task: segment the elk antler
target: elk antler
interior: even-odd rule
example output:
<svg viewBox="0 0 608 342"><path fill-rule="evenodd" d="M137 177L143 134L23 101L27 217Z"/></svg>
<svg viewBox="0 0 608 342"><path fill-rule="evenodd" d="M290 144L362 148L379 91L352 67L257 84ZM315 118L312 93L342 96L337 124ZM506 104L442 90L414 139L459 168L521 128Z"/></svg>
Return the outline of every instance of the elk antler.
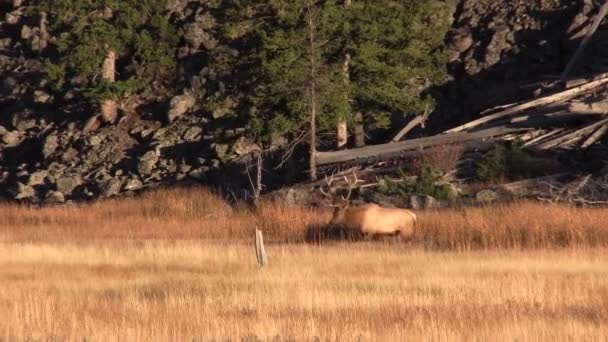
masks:
<svg viewBox="0 0 608 342"><path fill-rule="evenodd" d="M326 174L325 177L325 183L327 187L328 191L329 192L325 192L323 188L323 185L319 188L320 192L326 197L330 199L332 198L331 193L331 185L333 182L334 178L334 174L332 173L329 179Z"/></svg>
<svg viewBox="0 0 608 342"><path fill-rule="evenodd" d="M358 182L362 182L364 180L359 180L357 177L356 173L351 173L354 179L352 182L347 176L343 176L345 181L348 185L348 192L346 197L342 196L342 199L345 201L350 201L350 198L352 194L352 190Z"/></svg>

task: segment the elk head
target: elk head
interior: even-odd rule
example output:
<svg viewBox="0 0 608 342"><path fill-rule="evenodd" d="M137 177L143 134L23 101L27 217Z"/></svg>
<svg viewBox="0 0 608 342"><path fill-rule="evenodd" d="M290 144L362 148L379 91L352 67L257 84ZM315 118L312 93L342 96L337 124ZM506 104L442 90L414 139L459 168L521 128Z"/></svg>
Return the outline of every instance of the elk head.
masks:
<svg viewBox="0 0 608 342"><path fill-rule="evenodd" d="M342 194L340 199L335 198L334 194L335 190L332 190L332 184L334 180L334 176L333 174L328 178L326 175L325 180L325 184L327 187L327 191L324 190L322 185L320 190L323 195L328 198L330 202L329 206L334 207L334 213L330 224L339 223L343 219L344 215L350 204L350 198L352 194L352 190L356 184L356 183L360 182L355 173L352 174L352 179L346 176L343 176L345 182L348 186L348 191L345 197Z"/></svg>

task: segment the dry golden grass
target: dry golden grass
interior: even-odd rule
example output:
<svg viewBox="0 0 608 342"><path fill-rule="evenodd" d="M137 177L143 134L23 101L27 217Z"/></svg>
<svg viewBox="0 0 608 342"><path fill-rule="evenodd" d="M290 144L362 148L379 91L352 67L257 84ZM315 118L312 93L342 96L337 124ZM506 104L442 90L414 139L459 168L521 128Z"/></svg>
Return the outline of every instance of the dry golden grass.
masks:
<svg viewBox="0 0 608 342"><path fill-rule="evenodd" d="M374 243L322 245L278 244L268 246L270 266L260 271L255 265L253 249L250 245L184 241L105 242L85 244L0 244L0 341L40 340L67 341L230 341L246 339L312 341L316 337L323 341L431 341L601 340L608 336L608 261L605 250L435 252L407 248L403 245Z"/></svg>
<svg viewBox="0 0 608 342"><path fill-rule="evenodd" d="M325 226L331 216L330 210L288 206L278 203L263 203L257 211L234 209L218 196L203 189L180 189L152 192L136 198L104 201L84 206L37 208L14 205L0 205L0 241L12 242L112 239L206 239L237 241L250 240L256 225L263 230L268 242L289 242L322 241L326 237L331 237L335 231ZM533 203L517 203L487 207L418 212L419 221L413 243L427 248L460 250L497 248L608 247L608 210Z"/></svg>
<svg viewBox="0 0 608 342"><path fill-rule="evenodd" d="M419 212L418 230L412 243L348 242L305 244L301 242L328 234L323 225L330 219L329 211L264 203L258 211L234 209L216 195L201 189L152 192L137 198L105 201L83 206L46 208L0 205L0 341L47 340L90 341L245 341L327 340L331 341L476 340L600 340L608 337L608 214L605 209L583 209L527 203L461 210ZM262 271L255 266L252 239L254 226L263 228L271 265Z"/></svg>

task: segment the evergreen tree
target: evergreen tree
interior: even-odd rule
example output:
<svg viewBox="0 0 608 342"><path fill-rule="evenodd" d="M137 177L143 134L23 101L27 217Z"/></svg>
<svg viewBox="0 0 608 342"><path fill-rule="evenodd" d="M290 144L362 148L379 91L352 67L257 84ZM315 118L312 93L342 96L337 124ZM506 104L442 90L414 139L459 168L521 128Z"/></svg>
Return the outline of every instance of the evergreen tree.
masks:
<svg viewBox="0 0 608 342"><path fill-rule="evenodd" d="M443 49L445 35L449 27L449 12L447 4L434 0L409 0L389 1L353 0L346 13L343 36L345 53L351 57L349 76L352 102L354 111L365 113L365 120L374 126L386 128L390 127L391 114L396 113L407 115L433 109L434 105L433 98L420 96L429 85L442 81L445 77L447 57Z"/></svg>
<svg viewBox="0 0 608 342"><path fill-rule="evenodd" d="M259 142L269 144L273 136L282 136L293 142L302 142L308 135L311 152L310 169L314 170L314 154L317 143L323 146L335 145L337 124L345 120L352 123L357 114L362 114L368 126L390 128L391 116L398 113L404 116L432 108L432 99L421 97L422 92L434 82L442 80L445 74L445 55L442 50L444 37L449 25L448 12L442 2L434 0L398 0L392 1L352 0L349 5L343 0L225 0L217 4L216 13L224 28L222 44L231 46L233 54L209 52L209 67L226 73L210 85L206 102L210 111L223 110L233 114L225 117L247 124L249 133ZM360 123L349 127L362 127Z"/></svg>
<svg viewBox="0 0 608 342"><path fill-rule="evenodd" d="M318 129L326 130L335 126L335 115L349 112L341 69L341 61L338 55L339 47L334 43L339 41L335 36L341 13L335 2L307 0L292 1L288 0L277 0L273 1L240 1L230 12L239 14L231 19L232 26L227 27L227 35L239 37L238 41L246 50L235 69L240 71L239 78L246 87L248 96L242 105L250 131L260 141L269 143L273 136L285 136L297 141L306 136L310 138L311 157L310 162L311 178L315 179L314 154L316 146L316 133Z"/></svg>
<svg viewBox="0 0 608 342"><path fill-rule="evenodd" d="M173 49L177 44L177 35L164 14L165 8L165 0L101 0L97 1L63 0L46 0L38 2L37 6L40 11L48 14L49 24L54 36L58 37L54 43L57 53L47 61L47 69L51 77L56 80L59 87L63 86L65 81L77 76L84 79L85 94L91 99L101 102L102 108L112 101L117 100L129 93L137 91L166 75L174 68Z"/></svg>

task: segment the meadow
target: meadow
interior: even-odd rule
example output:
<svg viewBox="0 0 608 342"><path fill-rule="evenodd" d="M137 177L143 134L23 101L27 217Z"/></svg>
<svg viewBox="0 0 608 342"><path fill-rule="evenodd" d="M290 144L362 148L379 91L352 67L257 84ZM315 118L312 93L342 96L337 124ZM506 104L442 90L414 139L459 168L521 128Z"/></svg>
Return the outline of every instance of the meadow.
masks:
<svg viewBox="0 0 608 342"><path fill-rule="evenodd" d="M600 340L608 338L608 214L605 209L576 208L535 203L520 203L475 208L420 212L416 235L410 242L341 240L324 227L332 214L327 209L294 207L264 202L258 210L231 206L216 195L203 189L153 191L140 197L105 201L79 206L39 208L15 205L0 205L0 341L48 340L59 341L273 341L532 340ZM252 239L255 226L264 231L269 259L268 268L257 267Z"/></svg>

